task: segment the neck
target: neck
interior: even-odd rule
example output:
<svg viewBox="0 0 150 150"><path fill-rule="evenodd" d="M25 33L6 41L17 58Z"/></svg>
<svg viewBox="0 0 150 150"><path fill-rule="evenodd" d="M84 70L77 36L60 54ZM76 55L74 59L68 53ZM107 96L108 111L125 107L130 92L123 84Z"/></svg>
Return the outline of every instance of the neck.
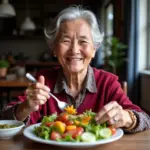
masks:
<svg viewBox="0 0 150 150"><path fill-rule="evenodd" d="M85 78L86 78L87 70L87 69L80 72L76 73L74 73L64 71L64 74L66 78L67 82L70 92L77 93L75 95L80 92L83 86Z"/></svg>

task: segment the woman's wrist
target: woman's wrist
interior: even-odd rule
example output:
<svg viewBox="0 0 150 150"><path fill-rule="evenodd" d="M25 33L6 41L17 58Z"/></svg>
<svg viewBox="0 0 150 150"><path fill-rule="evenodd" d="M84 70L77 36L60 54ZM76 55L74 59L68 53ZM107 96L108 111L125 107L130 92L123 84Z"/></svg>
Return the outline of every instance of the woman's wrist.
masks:
<svg viewBox="0 0 150 150"><path fill-rule="evenodd" d="M24 121L29 115L32 111L27 107L27 104L25 100L24 102L18 105L16 109L15 114L17 120Z"/></svg>
<svg viewBox="0 0 150 150"><path fill-rule="evenodd" d="M135 129L135 127L137 123L137 119L133 112L132 111L127 109L126 111L125 109L126 113L127 117L126 115L127 118L126 125L123 127L127 130L132 130L134 127Z"/></svg>
<svg viewBox="0 0 150 150"><path fill-rule="evenodd" d="M125 116L124 114L125 122L125 126L123 127L128 128L133 124L133 120L132 120L130 115L128 111L126 110L124 110L124 112Z"/></svg>

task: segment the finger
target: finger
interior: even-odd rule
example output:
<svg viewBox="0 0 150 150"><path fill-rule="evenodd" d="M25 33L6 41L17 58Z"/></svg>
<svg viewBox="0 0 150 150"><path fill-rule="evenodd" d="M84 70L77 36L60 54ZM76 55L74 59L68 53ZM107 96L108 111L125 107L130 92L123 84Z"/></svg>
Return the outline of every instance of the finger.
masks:
<svg viewBox="0 0 150 150"><path fill-rule="evenodd" d="M47 101L47 99L43 99L45 98L38 100L33 97L31 98L30 96L28 100L31 106L34 105L34 106L37 105L42 105L46 103Z"/></svg>
<svg viewBox="0 0 150 150"><path fill-rule="evenodd" d="M118 128L123 127L123 125L121 121L116 122L118 123L113 124L113 127Z"/></svg>
<svg viewBox="0 0 150 150"><path fill-rule="evenodd" d="M32 92L33 90L34 89L30 86L31 87L28 87L25 91L26 94Z"/></svg>
<svg viewBox="0 0 150 150"><path fill-rule="evenodd" d="M25 92L27 99L32 96L33 90L34 89L28 88L25 90Z"/></svg>
<svg viewBox="0 0 150 150"><path fill-rule="evenodd" d="M48 87L45 85L45 79L44 76L41 75L38 80L39 83L41 83L42 85L39 84L37 84L37 88L38 86L42 86L42 89L48 92L50 92L50 90L49 87ZM43 85L43 86L42 85Z"/></svg>
<svg viewBox="0 0 150 150"><path fill-rule="evenodd" d="M32 85L30 82L27 88L26 87L25 93L27 93L32 90L32 86L33 82Z"/></svg>
<svg viewBox="0 0 150 150"><path fill-rule="evenodd" d="M38 100L38 101L42 100L47 101L47 98L45 96L38 94L33 94L32 96L32 100Z"/></svg>
<svg viewBox="0 0 150 150"><path fill-rule="evenodd" d="M113 118L107 121L108 125L114 125L116 122Z"/></svg>
<svg viewBox="0 0 150 150"><path fill-rule="evenodd" d="M47 92L51 92L50 91L49 87L48 87L45 85L39 82L35 83L37 84L32 84L30 88L28 88L32 90L35 89L41 89Z"/></svg>
<svg viewBox="0 0 150 150"><path fill-rule="evenodd" d="M39 103L39 105L41 105L45 104L47 100L40 100Z"/></svg>
<svg viewBox="0 0 150 150"><path fill-rule="evenodd" d="M38 79L38 82L44 85L45 84L45 80L44 76L40 76Z"/></svg>
<svg viewBox="0 0 150 150"><path fill-rule="evenodd" d="M117 109L112 108L112 109L104 114L97 122L99 122L101 124L109 120L111 120L115 115L116 117L117 111Z"/></svg>
<svg viewBox="0 0 150 150"><path fill-rule="evenodd" d="M40 89L35 89L37 90L26 90L26 95L27 99L31 99L34 100L32 99L36 100L40 99L38 100L42 99L46 99L46 100L50 98L49 94L47 93L49 92L46 92Z"/></svg>
<svg viewBox="0 0 150 150"><path fill-rule="evenodd" d="M26 98L29 99L31 95L30 93L32 93L32 89L31 91L28 87L25 91Z"/></svg>
<svg viewBox="0 0 150 150"><path fill-rule="evenodd" d="M95 119L96 121L100 120L103 116L113 108L114 108L119 104L115 101L111 102L105 105L102 109L102 110L97 113Z"/></svg>
<svg viewBox="0 0 150 150"><path fill-rule="evenodd" d="M32 89L42 89L48 92L50 92L49 86L48 88L45 84L45 80L44 76L40 76L37 83L33 83L29 85L31 86L28 86Z"/></svg>
<svg viewBox="0 0 150 150"><path fill-rule="evenodd" d="M32 89L34 87L35 83L28 83L28 89Z"/></svg>
<svg viewBox="0 0 150 150"><path fill-rule="evenodd" d="M49 93L41 89L37 89L33 91L33 93L34 95L39 94L46 97L48 100L50 97Z"/></svg>
<svg viewBox="0 0 150 150"><path fill-rule="evenodd" d="M47 100L35 100L36 105L41 105L45 104Z"/></svg>
<svg viewBox="0 0 150 150"><path fill-rule="evenodd" d="M110 125L113 125L119 122L120 120L118 119L120 119L119 115L116 114L116 115L106 122Z"/></svg>

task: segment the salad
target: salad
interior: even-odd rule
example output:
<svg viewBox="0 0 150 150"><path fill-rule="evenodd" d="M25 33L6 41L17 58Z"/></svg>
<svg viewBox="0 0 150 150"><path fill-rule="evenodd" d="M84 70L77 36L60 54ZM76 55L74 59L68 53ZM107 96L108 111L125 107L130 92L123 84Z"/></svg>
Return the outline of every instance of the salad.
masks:
<svg viewBox="0 0 150 150"><path fill-rule="evenodd" d="M49 116L44 116L44 117L40 126L34 128L34 133L37 136L46 140L64 141L77 142L94 142L98 140L105 139L111 137L114 133L115 135L116 130L114 127L110 126L107 125L107 123L99 124L96 123L94 119L94 118L96 114L90 110L86 110L83 114L77 115L77 113L73 106L69 106L65 108L65 111L58 115L56 113Z"/></svg>

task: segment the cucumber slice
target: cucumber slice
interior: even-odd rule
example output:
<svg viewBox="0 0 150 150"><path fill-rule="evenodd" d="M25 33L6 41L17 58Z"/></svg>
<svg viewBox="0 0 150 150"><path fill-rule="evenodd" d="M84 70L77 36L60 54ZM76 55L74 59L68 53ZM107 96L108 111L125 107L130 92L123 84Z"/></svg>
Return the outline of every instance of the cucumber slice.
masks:
<svg viewBox="0 0 150 150"><path fill-rule="evenodd" d="M81 140L84 142L95 142L96 141L96 137L93 133L89 132L84 132L81 136Z"/></svg>
<svg viewBox="0 0 150 150"><path fill-rule="evenodd" d="M109 138L112 134L111 135L111 130L108 128L104 128L99 130L99 135L103 138Z"/></svg>

